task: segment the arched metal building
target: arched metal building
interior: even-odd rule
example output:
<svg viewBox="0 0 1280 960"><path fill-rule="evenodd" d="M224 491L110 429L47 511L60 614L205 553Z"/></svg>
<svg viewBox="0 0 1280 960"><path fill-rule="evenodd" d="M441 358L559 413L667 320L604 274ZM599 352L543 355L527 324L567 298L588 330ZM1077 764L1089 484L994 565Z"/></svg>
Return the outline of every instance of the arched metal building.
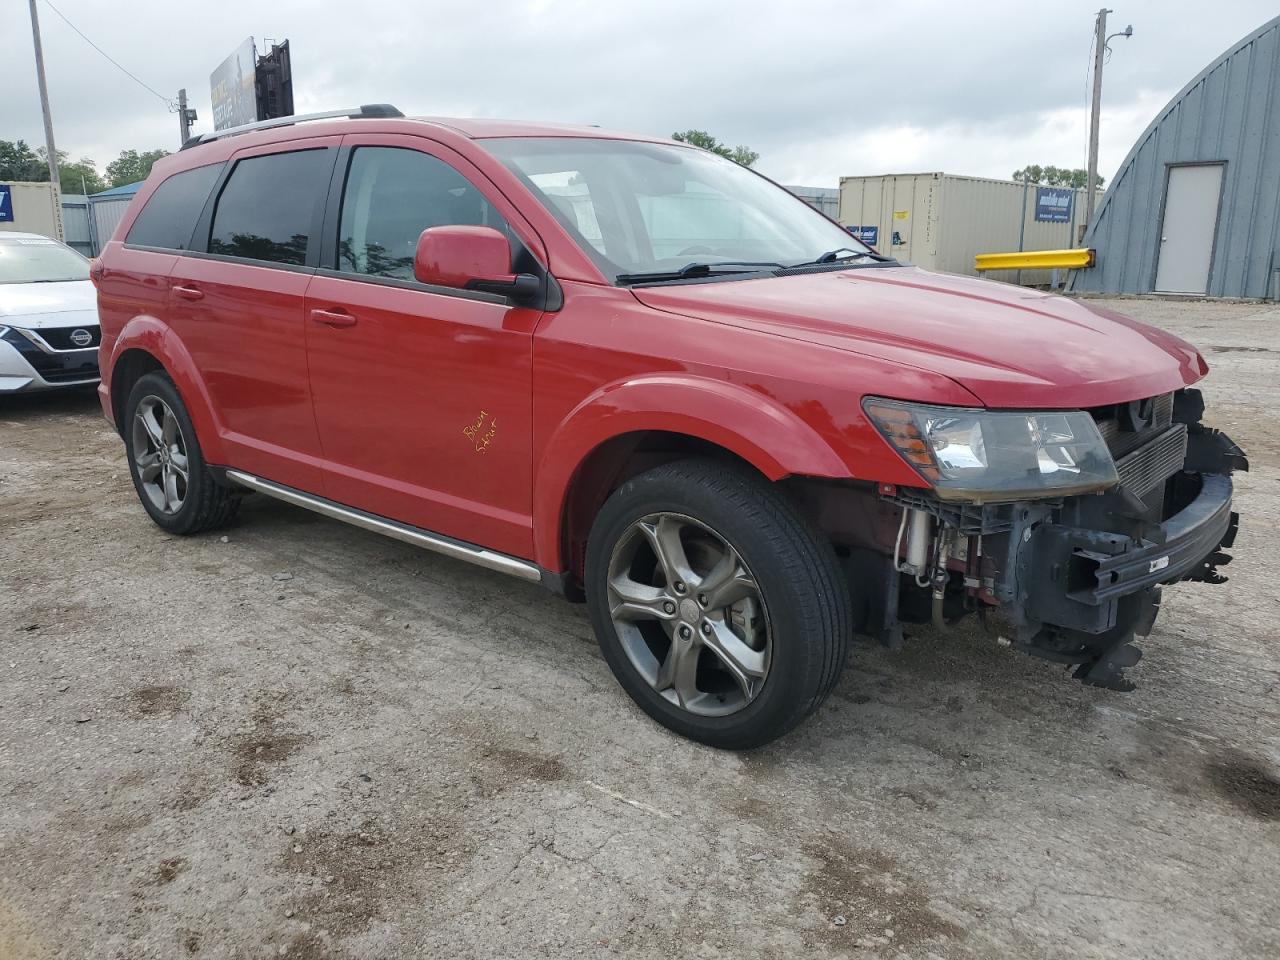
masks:
<svg viewBox="0 0 1280 960"><path fill-rule="evenodd" d="M1168 293L1248 298L1280 298L1280 20L1278 16L1231 48L1198 75L1156 116L1119 168L1083 241L1097 250L1097 266L1074 274L1069 289L1080 293Z"/></svg>

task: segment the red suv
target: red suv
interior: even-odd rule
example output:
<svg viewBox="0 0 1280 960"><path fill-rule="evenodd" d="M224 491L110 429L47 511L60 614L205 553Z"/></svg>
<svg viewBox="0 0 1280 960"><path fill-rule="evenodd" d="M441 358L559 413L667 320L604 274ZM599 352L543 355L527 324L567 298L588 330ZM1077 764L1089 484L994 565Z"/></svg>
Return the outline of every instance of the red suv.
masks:
<svg viewBox="0 0 1280 960"><path fill-rule="evenodd" d="M1082 681L1120 688L1158 609L1161 585L1188 578L1216 582L1236 529L1230 473L1248 463L1226 436L1201 424L1203 357L1179 338L1080 302L1003 284L927 272L878 254L778 186L748 169L687 144L590 128L480 120L411 119L382 104L207 134L158 164L92 271L100 295L102 407L125 441L136 492L155 523L179 535L227 524L242 496L254 491L585 600L605 658L624 688L653 718L688 737L726 748L751 748L787 732L817 707L838 679L854 632L898 644L904 621L949 624L975 611L1010 647L1071 665Z"/></svg>

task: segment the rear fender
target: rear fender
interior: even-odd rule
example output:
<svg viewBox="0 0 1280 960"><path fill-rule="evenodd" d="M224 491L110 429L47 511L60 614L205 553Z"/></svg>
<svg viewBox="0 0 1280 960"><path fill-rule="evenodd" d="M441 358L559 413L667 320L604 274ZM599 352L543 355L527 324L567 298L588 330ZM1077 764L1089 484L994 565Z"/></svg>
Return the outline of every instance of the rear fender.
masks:
<svg viewBox="0 0 1280 960"><path fill-rule="evenodd" d="M569 488L580 465L600 444L632 432L659 431L688 436L722 447L749 463L772 481L792 475L838 478L850 478L850 469L815 430L787 407L757 392L723 381L664 373L616 382L597 390L576 407L554 432L544 449L535 477L534 504L535 548L538 561L546 570L565 570L561 538Z"/></svg>
<svg viewBox="0 0 1280 960"><path fill-rule="evenodd" d="M222 439L223 428L215 413L207 387L187 349L169 326L151 315L139 315L128 321L113 344L110 359L104 366L114 374L120 358L131 349L142 350L154 357L173 381L192 421L206 462L213 464L226 464Z"/></svg>

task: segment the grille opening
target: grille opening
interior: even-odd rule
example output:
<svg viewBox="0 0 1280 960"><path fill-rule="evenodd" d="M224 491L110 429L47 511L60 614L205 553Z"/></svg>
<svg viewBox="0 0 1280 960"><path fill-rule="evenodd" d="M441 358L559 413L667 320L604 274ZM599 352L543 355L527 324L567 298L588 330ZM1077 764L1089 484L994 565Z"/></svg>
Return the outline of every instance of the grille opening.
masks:
<svg viewBox="0 0 1280 960"><path fill-rule="evenodd" d="M37 329L32 331L50 347L56 350L75 350L96 348L101 342L100 328L96 325L87 325ZM78 331L83 331L89 334L90 339L85 343L76 343L72 338L72 334Z"/></svg>

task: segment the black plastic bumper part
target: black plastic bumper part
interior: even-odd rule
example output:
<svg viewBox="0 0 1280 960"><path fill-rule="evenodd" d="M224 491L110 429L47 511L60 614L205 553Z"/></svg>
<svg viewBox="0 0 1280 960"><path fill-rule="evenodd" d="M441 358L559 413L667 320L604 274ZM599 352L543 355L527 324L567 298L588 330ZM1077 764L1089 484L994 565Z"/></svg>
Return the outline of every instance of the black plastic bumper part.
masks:
<svg viewBox="0 0 1280 960"><path fill-rule="evenodd" d="M1159 526L1164 542L1144 542L1126 541L1118 554L1098 556L1097 585L1076 595L1077 599L1092 604L1101 604L1112 598L1127 595L1157 584L1179 580L1196 571L1197 567L1220 546L1231 546L1238 517L1231 511L1233 488L1231 477L1223 475L1203 476L1200 494L1181 511Z"/></svg>
<svg viewBox="0 0 1280 960"><path fill-rule="evenodd" d="M1232 510L1233 480L1226 474L1203 475L1199 494L1178 513L1138 537L1125 534L1050 523L1039 525L1027 546L1029 554L1027 612L1035 621L1093 634L1103 633L1117 625L1117 601L1160 584L1186 579L1219 580L1214 566L1230 559L1217 551L1234 540L1237 516Z"/></svg>

